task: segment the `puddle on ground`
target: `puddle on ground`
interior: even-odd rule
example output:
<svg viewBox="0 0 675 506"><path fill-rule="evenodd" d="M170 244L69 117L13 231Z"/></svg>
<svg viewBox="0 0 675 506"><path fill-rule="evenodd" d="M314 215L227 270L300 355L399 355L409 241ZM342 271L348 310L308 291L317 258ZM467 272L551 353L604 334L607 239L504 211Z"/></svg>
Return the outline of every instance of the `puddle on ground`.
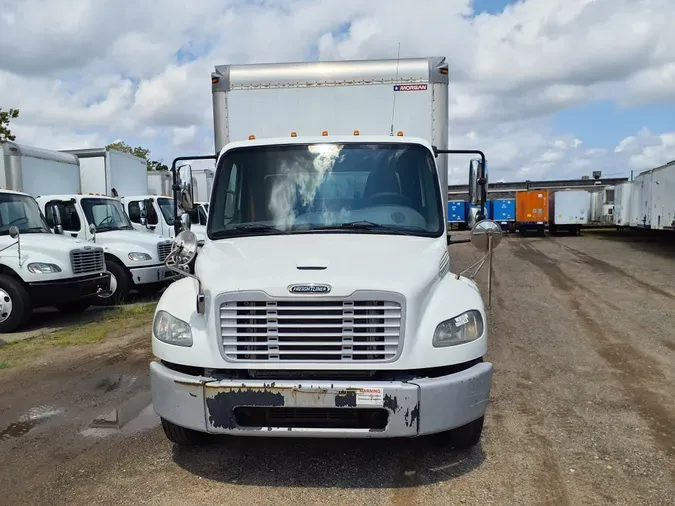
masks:
<svg viewBox="0 0 675 506"><path fill-rule="evenodd" d="M105 378L98 383L96 389L102 390L106 393L114 391L120 389L120 387L129 388L137 381L137 377L124 374L114 374Z"/></svg>
<svg viewBox="0 0 675 506"><path fill-rule="evenodd" d="M120 434L128 436L147 430L154 428L160 424L160 419L154 411L152 404L148 404L135 417L127 422L119 428L115 426L106 427L102 426L95 420L90 427L80 431L80 434L86 437L91 437L100 438L109 436L115 434Z"/></svg>
<svg viewBox="0 0 675 506"><path fill-rule="evenodd" d="M13 438L17 438L26 434L36 426L63 412L63 410L52 406L41 406L32 408L17 421L10 424L4 429L0 431L0 441L5 441Z"/></svg>

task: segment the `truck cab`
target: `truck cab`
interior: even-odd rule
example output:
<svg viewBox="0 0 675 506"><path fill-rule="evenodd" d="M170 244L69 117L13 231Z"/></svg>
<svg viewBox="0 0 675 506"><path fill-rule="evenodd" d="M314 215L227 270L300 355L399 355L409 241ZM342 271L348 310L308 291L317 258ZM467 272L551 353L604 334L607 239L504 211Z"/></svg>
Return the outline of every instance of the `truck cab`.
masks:
<svg viewBox="0 0 675 506"><path fill-rule="evenodd" d="M490 394L493 366L484 359L487 349L487 319L481 294L473 280L450 273L444 199L436 159L436 150L422 137L354 136L296 137L230 142L219 153L207 225L207 239L199 252L196 237L189 230L178 234L166 264L177 271L194 261L194 272L168 287L158 302L153 325L151 376L153 404L168 438L178 444L198 444L208 433L250 436L382 438L447 433L457 448L478 443ZM191 208L190 185L182 184L181 201Z"/></svg>
<svg viewBox="0 0 675 506"><path fill-rule="evenodd" d="M123 204L133 226L137 230L148 232L161 237L170 238L175 237L174 214L174 198L164 195L144 195L142 196L126 196L120 199ZM197 235L198 239L203 241L206 237L206 218L207 214L203 209L197 208L190 212L191 224L191 230Z"/></svg>
<svg viewBox="0 0 675 506"><path fill-rule="evenodd" d="M51 306L68 313L83 311L110 290L110 274L106 272L103 248L90 242L66 238L51 232L43 214L34 198L25 193L0 189L0 333L12 332L27 322L33 308Z"/></svg>
<svg viewBox="0 0 675 506"><path fill-rule="evenodd" d="M167 270L163 263L171 248L171 241L167 238L155 236L135 230L119 199L98 195L64 194L41 196L37 198L40 208L47 217L49 226L55 230L59 230L64 236L74 238L101 247L105 253L105 265L111 276L110 292L101 298L100 304L116 304L125 300L132 288L144 294L152 294L164 288L166 284L175 278L175 274Z"/></svg>

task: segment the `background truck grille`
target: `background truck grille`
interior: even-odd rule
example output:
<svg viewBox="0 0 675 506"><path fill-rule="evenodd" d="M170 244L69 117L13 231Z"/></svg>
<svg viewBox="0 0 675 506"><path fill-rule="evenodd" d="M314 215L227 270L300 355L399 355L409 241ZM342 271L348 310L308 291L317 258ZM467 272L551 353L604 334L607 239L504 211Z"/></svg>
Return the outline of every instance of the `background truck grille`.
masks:
<svg viewBox="0 0 675 506"><path fill-rule="evenodd" d="M220 307L220 318L223 347L226 359L237 361L389 361L395 359L398 354L400 344L402 311L400 303L386 300L346 300L342 301L310 300L303 298L299 300L271 301L235 301L222 303Z"/></svg>
<svg viewBox="0 0 675 506"><path fill-rule="evenodd" d="M75 275L82 274L100 272L105 270L105 261L103 249L96 249L94 250L76 250L70 252L72 270Z"/></svg>
<svg viewBox="0 0 675 506"><path fill-rule="evenodd" d="M164 261L170 252L172 247L172 243L170 241L168 242L158 244L158 253L159 259L161 262L165 262Z"/></svg>

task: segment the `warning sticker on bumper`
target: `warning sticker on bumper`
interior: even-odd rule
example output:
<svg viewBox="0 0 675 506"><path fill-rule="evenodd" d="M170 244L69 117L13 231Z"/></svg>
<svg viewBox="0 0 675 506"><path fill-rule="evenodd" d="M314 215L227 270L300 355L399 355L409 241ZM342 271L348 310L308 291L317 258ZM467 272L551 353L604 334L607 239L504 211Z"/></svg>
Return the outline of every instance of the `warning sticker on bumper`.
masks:
<svg viewBox="0 0 675 506"><path fill-rule="evenodd" d="M383 406L383 388L364 388L359 390L356 394L356 406Z"/></svg>

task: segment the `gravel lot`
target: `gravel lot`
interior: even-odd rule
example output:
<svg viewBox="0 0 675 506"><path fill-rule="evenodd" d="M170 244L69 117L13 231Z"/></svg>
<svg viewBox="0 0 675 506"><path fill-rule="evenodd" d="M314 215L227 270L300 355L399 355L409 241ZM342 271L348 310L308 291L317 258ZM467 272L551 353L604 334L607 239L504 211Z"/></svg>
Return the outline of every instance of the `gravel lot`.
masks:
<svg viewBox="0 0 675 506"><path fill-rule="evenodd" d="M521 505L534 504L671 504L675 495L675 249L671 246L629 241L608 234L589 232L580 237L506 238L495 254L495 288L490 319L489 359L496 365L493 390L481 446L467 453L451 451L427 439L395 441L298 440L222 438L208 448L175 449L164 437L153 413L146 409L121 429L105 428L111 409L120 408L116 416L131 418L146 404L148 388L149 325L94 345L51 349L30 364L0 372L0 504L197 504L270 504L426 505L477 504ZM468 243L450 247L453 270L471 264L479 255ZM103 416L100 429L89 424ZM487 273L477 275L483 288Z"/></svg>

